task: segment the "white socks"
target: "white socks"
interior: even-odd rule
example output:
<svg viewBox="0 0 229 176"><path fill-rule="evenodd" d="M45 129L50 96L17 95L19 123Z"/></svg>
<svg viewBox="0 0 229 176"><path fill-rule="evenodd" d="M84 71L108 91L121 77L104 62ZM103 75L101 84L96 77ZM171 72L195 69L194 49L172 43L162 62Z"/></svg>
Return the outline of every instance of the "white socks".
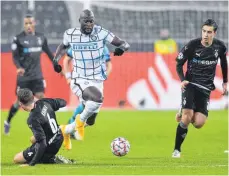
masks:
<svg viewBox="0 0 229 176"><path fill-rule="evenodd" d="M100 108L102 105L102 103L98 103L93 101L88 101L85 103L85 107L83 111L80 115L80 119L82 122L86 122L86 121L89 117L95 113L98 113L100 109Z"/></svg>

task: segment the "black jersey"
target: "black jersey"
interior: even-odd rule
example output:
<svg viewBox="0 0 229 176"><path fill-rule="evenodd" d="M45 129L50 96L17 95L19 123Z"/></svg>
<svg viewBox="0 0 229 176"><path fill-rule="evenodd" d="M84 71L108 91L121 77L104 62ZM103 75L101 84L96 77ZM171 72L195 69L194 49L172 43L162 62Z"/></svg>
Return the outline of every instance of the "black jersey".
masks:
<svg viewBox="0 0 229 176"><path fill-rule="evenodd" d="M17 77L18 81L26 81L30 80L43 79L43 75L42 73L40 60L40 56L43 50L46 53L51 61L53 60L53 55L50 50L48 46L46 37L41 33L35 32L35 34L26 34L25 32L21 32L21 33L14 37L11 47L13 56L13 60L17 68L21 68L25 69L25 72L23 76L19 76Z"/></svg>
<svg viewBox="0 0 229 176"><path fill-rule="evenodd" d="M66 106L66 101L62 99L58 99L44 98L45 99L38 100L35 104L29 115L27 122L28 125L32 131L37 143L39 147L37 147L37 152L30 164L32 165L36 164L43 155L44 152L46 148L45 146L54 145L52 144L58 143L59 145L59 140L63 140L63 137L56 119L55 111L56 111L60 108ZM44 143L45 145L42 144Z"/></svg>
<svg viewBox="0 0 229 176"><path fill-rule="evenodd" d="M223 82L226 83L227 81L227 66L226 51L226 47L223 42L217 39L214 39L212 45L208 47L203 46L201 43L201 38L197 38L197 39L192 40L186 45L182 48L177 58L176 57L177 65L177 72L179 76L181 81L186 80L200 87L210 90L210 91L215 89L214 83L214 79L216 70L217 62L218 64L218 59L220 59L223 75ZM185 75L184 77L183 69L183 65L184 65L186 61L188 61L187 66L187 71Z"/></svg>
<svg viewBox="0 0 229 176"><path fill-rule="evenodd" d="M27 121L28 125L31 129L33 133L36 140L37 141L39 141L43 139L46 139L47 144L53 143L50 141L53 137L58 131L59 130L59 126L56 119L55 111L59 110L59 108L63 107L66 105L66 101L62 99L57 99L45 98L40 100L39 100L35 103L35 107L34 108L30 113L29 117Z"/></svg>

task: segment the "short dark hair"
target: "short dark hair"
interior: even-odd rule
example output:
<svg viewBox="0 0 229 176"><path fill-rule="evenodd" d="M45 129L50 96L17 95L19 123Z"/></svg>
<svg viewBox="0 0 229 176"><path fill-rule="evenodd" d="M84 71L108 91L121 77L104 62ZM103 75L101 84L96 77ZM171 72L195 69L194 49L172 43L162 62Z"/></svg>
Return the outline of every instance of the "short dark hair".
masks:
<svg viewBox="0 0 229 176"><path fill-rule="evenodd" d="M19 91L17 93L18 98L19 102L20 102L24 105L28 105L34 102L34 98L33 94L31 90L27 88L23 88L25 89L19 89Z"/></svg>
<svg viewBox="0 0 229 176"><path fill-rule="evenodd" d="M213 26L214 33L215 32L216 32L218 28L218 26L216 22L212 19L208 19L203 23L202 27L205 25L209 26Z"/></svg>
<svg viewBox="0 0 229 176"><path fill-rule="evenodd" d="M27 11L24 18L33 18L34 16L32 11L28 10Z"/></svg>

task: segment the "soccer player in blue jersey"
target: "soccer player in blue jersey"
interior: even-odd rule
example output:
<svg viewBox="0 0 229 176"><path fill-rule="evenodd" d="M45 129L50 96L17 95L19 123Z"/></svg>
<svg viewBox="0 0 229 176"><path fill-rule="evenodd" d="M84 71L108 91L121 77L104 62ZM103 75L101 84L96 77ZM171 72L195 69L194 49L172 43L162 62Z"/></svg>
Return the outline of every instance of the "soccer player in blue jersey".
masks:
<svg viewBox="0 0 229 176"><path fill-rule="evenodd" d="M129 44L125 41L116 36L111 32L98 25L95 25L95 18L93 12L87 9L82 11L79 20L80 24L80 28L71 28L65 31L62 43L58 46L53 62L54 70L59 73L62 71L62 67L57 63L66 52L66 50L70 48L72 49L73 63L73 69L71 77L71 81L70 86L73 93L79 97L80 102L85 105L84 111L77 116L75 122L68 125L61 126L62 131L64 135L64 145L66 149L71 149L71 144L70 135L73 131L77 131L80 140L84 140L84 127L86 123L88 118L95 114L99 112L101 107L103 103L103 82L107 79L106 66L106 62L103 56L104 47L109 43L115 46L114 56L120 56L130 48Z"/></svg>
<svg viewBox="0 0 229 176"><path fill-rule="evenodd" d="M71 62L73 57L72 56L72 50L73 49L69 48L63 62L64 64L65 77L66 77L68 83L70 83L71 79L71 73L70 62ZM103 56L105 59L106 63L107 77L111 73L112 67L111 59L109 51L109 50L106 45L104 48ZM82 103L81 103L76 108L73 115L69 120L68 123L70 124L74 122L75 121L75 117L79 114L83 112L84 108L84 104ZM85 122L85 127L87 126L91 126L88 124L93 124L89 122L91 121L95 121L95 119L97 115L97 113L88 118L86 124ZM74 133L72 133L72 137L74 138Z"/></svg>

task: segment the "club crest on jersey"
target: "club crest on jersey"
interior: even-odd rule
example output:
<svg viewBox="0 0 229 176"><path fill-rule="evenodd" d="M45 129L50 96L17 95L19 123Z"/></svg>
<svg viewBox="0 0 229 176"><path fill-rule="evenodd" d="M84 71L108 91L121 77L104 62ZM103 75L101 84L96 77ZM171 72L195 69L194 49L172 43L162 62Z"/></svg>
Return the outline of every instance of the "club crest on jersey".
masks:
<svg viewBox="0 0 229 176"><path fill-rule="evenodd" d="M217 59L218 57L218 50L215 50L215 54L214 54Z"/></svg>
<svg viewBox="0 0 229 176"><path fill-rule="evenodd" d="M180 60L183 59L183 53L180 52L178 55L178 59Z"/></svg>
<svg viewBox="0 0 229 176"><path fill-rule="evenodd" d="M98 38L94 35L91 35L90 37L92 41L96 41L97 39Z"/></svg>

